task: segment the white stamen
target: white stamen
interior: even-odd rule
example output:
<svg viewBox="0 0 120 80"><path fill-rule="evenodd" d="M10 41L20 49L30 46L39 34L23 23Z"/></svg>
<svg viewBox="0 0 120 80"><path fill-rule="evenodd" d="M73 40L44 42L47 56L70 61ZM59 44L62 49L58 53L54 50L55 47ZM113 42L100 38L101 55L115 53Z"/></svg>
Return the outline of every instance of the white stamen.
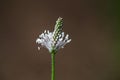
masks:
<svg viewBox="0 0 120 80"><path fill-rule="evenodd" d="M38 50L40 50L40 47L38 47Z"/></svg>

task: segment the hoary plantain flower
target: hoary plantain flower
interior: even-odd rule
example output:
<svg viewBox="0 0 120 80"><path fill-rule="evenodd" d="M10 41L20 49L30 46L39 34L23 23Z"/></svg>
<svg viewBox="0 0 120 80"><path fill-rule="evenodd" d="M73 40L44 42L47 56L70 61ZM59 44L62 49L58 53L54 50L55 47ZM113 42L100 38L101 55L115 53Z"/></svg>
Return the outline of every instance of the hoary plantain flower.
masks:
<svg viewBox="0 0 120 80"><path fill-rule="evenodd" d="M49 32L49 30L45 31L47 30L43 31L45 32L40 35L39 34L39 38L37 38L36 43L41 44L41 46L46 47L49 51L51 54L51 80L55 80L55 55L57 51L61 48L62 48L68 43L72 40L70 38L69 40L69 35L67 34L66 36L63 31L62 33L63 24L63 20L60 16L56 22L56 24L53 32Z"/></svg>
<svg viewBox="0 0 120 80"><path fill-rule="evenodd" d="M50 51L48 52L52 52L52 50L57 51L61 48L64 48L65 45L71 41L71 39L69 39L69 35L67 33L66 37L63 31L62 33L63 20L60 16L56 22L56 24L53 32L49 32L49 30L45 31L47 30L43 31L45 32L40 35L39 36L39 37L36 41L36 43L40 44L45 47Z"/></svg>

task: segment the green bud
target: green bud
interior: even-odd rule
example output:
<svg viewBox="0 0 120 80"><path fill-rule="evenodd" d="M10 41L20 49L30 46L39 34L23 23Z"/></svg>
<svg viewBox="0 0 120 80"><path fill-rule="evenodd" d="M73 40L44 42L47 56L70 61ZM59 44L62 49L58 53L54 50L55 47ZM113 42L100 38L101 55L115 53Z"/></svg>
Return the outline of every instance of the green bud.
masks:
<svg viewBox="0 0 120 80"><path fill-rule="evenodd" d="M54 41L57 41L57 35L58 37L60 33L61 35L63 24L63 19L60 17L59 17L56 22L53 34L55 35L53 37Z"/></svg>
<svg viewBox="0 0 120 80"><path fill-rule="evenodd" d="M63 18L59 17L57 21L56 22L55 29L62 29L63 23Z"/></svg>

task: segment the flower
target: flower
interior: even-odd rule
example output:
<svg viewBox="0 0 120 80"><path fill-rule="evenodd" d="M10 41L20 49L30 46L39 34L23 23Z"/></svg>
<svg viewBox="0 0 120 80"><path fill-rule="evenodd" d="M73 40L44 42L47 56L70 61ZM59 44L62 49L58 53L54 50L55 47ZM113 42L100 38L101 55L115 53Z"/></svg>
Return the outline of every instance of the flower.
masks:
<svg viewBox="0 0 120 80"><path fill-rule="evenodd" d="M71 41L71 39L69 39L69 35L67 34L66 36L63 31L62 33L63 20L60 16L56 22L56 24L53 32L49 32L49 30L45 31L47 30L43 31L45 32L40 35L39 34L39 38L37 38L36 43L40 44L45 47L50 51L48 52L52 52L52 50L57 51L61 48L64 48L65 45ZM39 46L38 48L40 49Z"/></svg>

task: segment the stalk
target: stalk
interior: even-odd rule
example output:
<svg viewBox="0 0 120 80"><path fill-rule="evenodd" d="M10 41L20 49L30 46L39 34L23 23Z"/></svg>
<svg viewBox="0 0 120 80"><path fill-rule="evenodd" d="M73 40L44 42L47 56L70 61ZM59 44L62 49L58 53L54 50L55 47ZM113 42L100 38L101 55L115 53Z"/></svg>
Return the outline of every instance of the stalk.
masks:
<svg viewBox="0 0 120 80"><path fill-rule="evenodd" d="M55 51L52 51L51 54L51 80L55 80Z"/></svg>

